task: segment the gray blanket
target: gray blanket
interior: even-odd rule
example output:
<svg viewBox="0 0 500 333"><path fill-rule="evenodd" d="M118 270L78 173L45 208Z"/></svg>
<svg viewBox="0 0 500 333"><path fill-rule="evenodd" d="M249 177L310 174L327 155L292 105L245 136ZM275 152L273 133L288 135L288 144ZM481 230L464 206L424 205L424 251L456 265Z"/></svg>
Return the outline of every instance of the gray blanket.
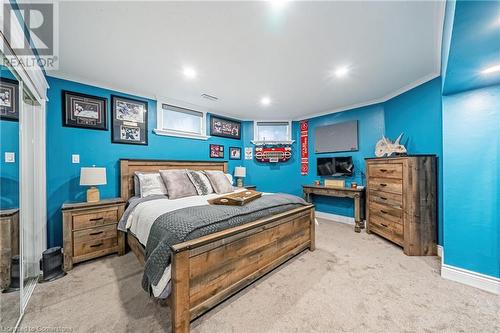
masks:
<svg viewBox="0 0 500 333"><path fill-rule="evenodd" d="M308 204L302 198L287 194L274 194L263 196L243 206L208 205L185 208L163 214L152 225L146 247L146 259L142 285L145 290L149 291L150 285L157 285L163 274L165 269L171 262L171 246L183 242L256 220Z"/></svg>

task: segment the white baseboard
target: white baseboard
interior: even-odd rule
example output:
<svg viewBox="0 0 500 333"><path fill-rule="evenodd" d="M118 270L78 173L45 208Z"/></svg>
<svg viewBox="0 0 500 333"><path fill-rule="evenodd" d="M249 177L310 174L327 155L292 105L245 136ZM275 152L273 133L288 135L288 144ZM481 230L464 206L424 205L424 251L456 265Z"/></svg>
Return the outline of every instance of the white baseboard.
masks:
<svg viewBox="0 0 500 333"><path fill-rule="evenodd" d="M353 225L355 224L355 221L353 217L351 217L340 215L329 213L317 211L315 213L316 217L325 219L346 224Z"/></svg>
<svg viewBox="0 0 500 333"><path fill-rule="evenodd" d="M483 274L452 266L443 264L441 268L441 277L477 288L496 294L500 294L500 278L498 278Z"/></svg>

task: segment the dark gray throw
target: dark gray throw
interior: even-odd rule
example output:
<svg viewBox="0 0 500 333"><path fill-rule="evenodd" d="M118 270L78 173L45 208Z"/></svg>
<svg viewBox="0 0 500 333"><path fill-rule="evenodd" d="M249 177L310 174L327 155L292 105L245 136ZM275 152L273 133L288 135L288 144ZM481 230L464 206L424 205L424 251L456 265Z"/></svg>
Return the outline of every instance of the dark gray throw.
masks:
<svg viewBox="0 0 500 333"><path fill-rule="evenodd" d="M142 285L145 290L149 292L150 285L157 285L163 274L165 269L171 262L171 246L185 241L190 240L213 233L283 212L307 204L302 198L287 194L274 194L272 195L265 195L243 206L208 205L185 208L163 214L152 225L146 247L146 259Z"/></svg>

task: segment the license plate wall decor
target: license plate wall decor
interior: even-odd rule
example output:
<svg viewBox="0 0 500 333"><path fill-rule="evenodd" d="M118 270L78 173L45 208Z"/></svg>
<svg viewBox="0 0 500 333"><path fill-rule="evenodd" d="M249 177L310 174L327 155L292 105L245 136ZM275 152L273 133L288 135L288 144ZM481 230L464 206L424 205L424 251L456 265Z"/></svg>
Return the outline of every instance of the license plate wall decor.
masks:
<svg viewBox="0 0 500 333"><path fill-rule="evenodd" d="M234 120L219 117L211 115L210 118L210 135L235 139L241 139L241 122Z"/></svg>

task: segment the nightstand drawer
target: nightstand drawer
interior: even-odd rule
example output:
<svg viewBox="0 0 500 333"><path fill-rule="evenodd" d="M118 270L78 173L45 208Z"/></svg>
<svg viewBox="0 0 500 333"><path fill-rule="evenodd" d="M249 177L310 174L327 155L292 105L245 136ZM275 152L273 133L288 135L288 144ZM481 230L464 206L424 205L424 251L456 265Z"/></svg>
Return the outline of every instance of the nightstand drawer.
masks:
<svg viewBox="0 0 500 333"><path fill-rule="evenodd" d="M74 243L78 243L104 239L115 237L117 237L117 224L110 225L75 231L73 235L74 239Z"/></svg>
<svg viewBox="0 0 500 333"><path fill-rule="evenodd" d="M74 214L73 217L73 230L89 228L97 226L100 226L112 223L118 223L118 208L114 207L106 210L97 211L92 213Z"/></svg>
<svg viewBox="0 0 500 333"><path fill-rule="evenodd" d="M111 238L105 239L92 240L92 241L74 243L74 249L73 253L74 257L76 257L96 252L100 255L102 251L108 250L112 251L118 244L118 240L116 236Z"/></svg>

